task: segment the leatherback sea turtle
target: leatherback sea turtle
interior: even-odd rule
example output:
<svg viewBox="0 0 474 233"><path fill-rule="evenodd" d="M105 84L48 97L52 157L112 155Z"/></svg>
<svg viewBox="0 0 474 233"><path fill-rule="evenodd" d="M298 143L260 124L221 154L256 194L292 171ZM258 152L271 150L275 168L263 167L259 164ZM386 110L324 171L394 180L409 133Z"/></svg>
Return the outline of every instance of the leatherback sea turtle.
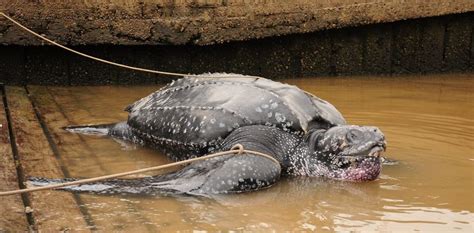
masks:
<svg viewBox="0 0 474 233"><path fill-rule="evenodd" d="M377 127L348 125L339 111L331 104L296 87L262 78L231 74L207 74L200 77L188 77L177 80L150 95L139 100L126 108L129 113L128 121L104 125L66 127L71 132L102 134L157 148L164 151L167 155L176 160L182 160L232 148L236 144L241 144L247 149L264 153L273 156L280 164L258 155L227 155L193 163L176 172L168 174L136 179L117 179L85 185L67 187L62 189L102 193L127 193L150 194L169 192L193 194L207 194L241 192L262 189L276 183L281 175L294 176L315 176L341 180L367 181L376 179L381 171L380 155L385 149L386 144L384 135ZM44 185L67 180L35 178L31 181L36 185Z"/></svg>

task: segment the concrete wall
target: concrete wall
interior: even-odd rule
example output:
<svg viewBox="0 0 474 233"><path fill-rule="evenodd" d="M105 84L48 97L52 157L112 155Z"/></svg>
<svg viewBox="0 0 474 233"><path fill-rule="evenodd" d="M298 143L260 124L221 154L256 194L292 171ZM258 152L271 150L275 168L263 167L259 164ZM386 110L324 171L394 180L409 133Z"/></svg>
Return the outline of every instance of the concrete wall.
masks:
<svg viewBox="0 0 474 233"><path fill-rule="evenodd" d="M233 41L237 41L298 33L305 33L336 28L435 16L474 11L474 0L300 0L0 0L0 9L34 30L62 43L70 45L83 45L112 44L123 45L192 44L205 45ZM0 18L0 44L9 45L41 45L42 42Z"/></svg>
<svg viewBox="0 0 474 233"><path fill-rule="evenodd" d="M184 73L223 72L231 72L263 76L270 78L282 78L349 75L383 75L416 74L451 72L474 72L474 13L467 13L346 28L316 32L204 46L186 45L151 46L147 45L139 46L96 45L76 46L78 50L103 58L131 65ZM10 46L0 46L0 81L9 84L48 84L71 85L128 84L142 84L169 81L166 77L137 72L115 67L89 60L51 46Z"/></svg>

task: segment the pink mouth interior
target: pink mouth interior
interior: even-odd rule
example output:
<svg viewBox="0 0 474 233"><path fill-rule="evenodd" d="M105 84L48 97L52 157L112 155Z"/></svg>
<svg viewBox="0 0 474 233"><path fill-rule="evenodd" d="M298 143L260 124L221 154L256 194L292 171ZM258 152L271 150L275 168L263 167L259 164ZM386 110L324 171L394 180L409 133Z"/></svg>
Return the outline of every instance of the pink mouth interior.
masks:
<svg viewBox="0 0 474 233"><path fill-rule="evenodd" d="M382 167L380 161L366 160L364 160L359 164L355 167L351 168L347 168L341 175L341 179L343 180L358 181L368 181L375 180L379 175L381 171Z"/></svg>

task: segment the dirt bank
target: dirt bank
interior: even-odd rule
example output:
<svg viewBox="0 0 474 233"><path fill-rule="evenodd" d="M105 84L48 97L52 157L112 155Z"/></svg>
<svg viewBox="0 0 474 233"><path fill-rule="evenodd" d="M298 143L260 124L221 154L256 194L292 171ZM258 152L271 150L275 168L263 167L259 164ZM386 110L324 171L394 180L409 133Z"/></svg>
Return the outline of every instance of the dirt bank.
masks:
<svg viewBox="0 0 474 233"><path fill-rule="evenodd" d="M60 42L71 45L92 45L107 44L130 45L155 45L160 44L173 45L192 44L205 45L298 33L305 33L329 29L434 16L472 11L474 10L474 0L446 0L416 1L394 0L390 1L350 0L313 1L309 0L133 0L117 0L113 1L99 0L0 0L0 9L34 30ZM0 19L0 44L9 45L41 45L42 42L13 26L4 19Z"/></svg>

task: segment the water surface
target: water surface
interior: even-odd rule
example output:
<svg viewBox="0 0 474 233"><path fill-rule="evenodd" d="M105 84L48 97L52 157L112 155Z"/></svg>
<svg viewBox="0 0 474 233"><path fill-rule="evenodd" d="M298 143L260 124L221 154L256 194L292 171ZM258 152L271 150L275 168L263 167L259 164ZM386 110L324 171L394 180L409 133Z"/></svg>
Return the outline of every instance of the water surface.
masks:
<svg viewBox="0 0 474 233"><path fill-rule="evenodd" d="M388 142L387 155L401 162L397 165L384 167L379 179L372 182L357 183L329 181L316 178L297 178L285 179L269 189L245 194L220 196L212 199L183 196L174 197L103 196L83 194L84 204L99 230L114 231L127 231L144 228L149 231L204 230L238 230L277 231L290 230L393 231L415 231L444 232L449 231L472 232L474 228L474 141L474 77L466 75L445 75L425 77L380 78L374 77L296 79L280 80L299 87L329 101L337 107L351 124L370 125L378 126L386 135ZM72 137L65 132L58 131L55 135L64 141L58 146L65 165L73 177L89 177L168 163L168 159L153 150L115 141L111 139L91 136ZM123 110L125 106L159 88L161 86L131 87L48 87L55 104L61 108L68 122L59 122L54 119L46 119L49 127L56 128L63 124L106 123L124 120L128 116ZM44 112L49 106L42 106Z"/></svg>

